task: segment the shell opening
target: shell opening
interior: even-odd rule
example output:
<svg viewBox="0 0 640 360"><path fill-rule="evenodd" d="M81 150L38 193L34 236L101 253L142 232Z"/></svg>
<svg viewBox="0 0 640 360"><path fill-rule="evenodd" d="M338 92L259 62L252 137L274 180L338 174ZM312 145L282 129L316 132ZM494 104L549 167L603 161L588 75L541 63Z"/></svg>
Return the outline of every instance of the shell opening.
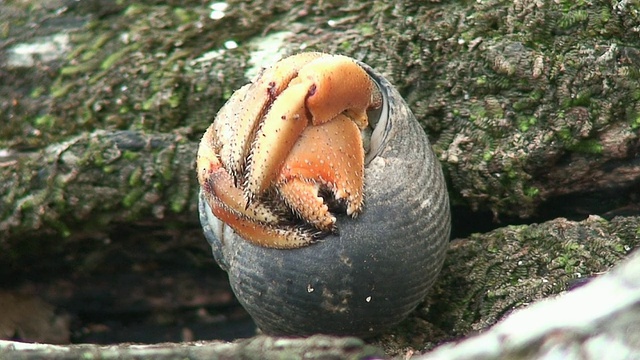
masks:
<svg viewBox="0 0 640 360"><path fill-rule="evenodd" d="M385 142L386 138L389 133L389 129L391 124L389 114L390 110L389 103L389 95L386 88L372 72L365 68L365 69L378 88L382 96L382 104L380 107L367 111L369 126L362 131L363 142L365 150L365 166L369 164L381 151Z"/></svg>

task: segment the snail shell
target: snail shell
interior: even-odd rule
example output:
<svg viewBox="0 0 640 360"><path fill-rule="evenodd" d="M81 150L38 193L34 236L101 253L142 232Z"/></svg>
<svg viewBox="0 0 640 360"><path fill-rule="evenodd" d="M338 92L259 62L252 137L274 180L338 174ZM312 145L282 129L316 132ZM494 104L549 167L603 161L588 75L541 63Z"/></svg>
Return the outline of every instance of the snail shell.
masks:
<svg viewBox="0 0 640 360"><path fill-rule="evenodd" d="M227 225L214 216L201 191L200 198L200 218L205 235L212 248L215 260L228 273L231 286L239 301L264 333L275 335L308 335L318 333L370 337L400 322L422 301L441 269L450 232L450 211L445 181L441 169L424 132L405 102L390 83L366 64L358 63L376 83L383 97L382 107L369 113L369 122L373 130L365 157L364 208L357 218L336 214L336 223L338 231L309 246L293 249L276 249L259 246L240 237Z"/></svg>

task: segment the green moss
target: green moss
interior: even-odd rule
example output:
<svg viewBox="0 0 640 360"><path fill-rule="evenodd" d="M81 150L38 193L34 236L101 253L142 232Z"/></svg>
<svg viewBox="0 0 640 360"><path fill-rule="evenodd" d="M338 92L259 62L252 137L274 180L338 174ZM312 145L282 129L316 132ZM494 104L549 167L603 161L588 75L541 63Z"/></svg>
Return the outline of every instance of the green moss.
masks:
<svg viewBox="0 0 640 360"><path fill-rule="evenodd" d="M537 102L530 100L532 99L526 98L522 98L520 99L519 99L512 105L513 109L517 111L521 111L532 108Z"/></svg>
<svg viewBox="0 0 640 360"><path fill-rule="evenodd" d="M623 72L625 73L625 76L634 81L640 80L640 69L637 65L635 66L629 66L625 67Z"/></svg>
<svg viewBox="0 0 640 360"><path fill-rule="evenodd" d="M569 150L576 152L588 154L601 154L603 150L603 146L598 140L594 139L587 139L579 141L573 145L569 146Z"/></svg>
<svg viewBox="0 0 640 360"><path fill-rule="evenodd" d="M490 83L490 84L494 89L498 89L507 90L511 88L512 88L511 78L508 76L498 76L491 78Z"/></svg>
<svg viewBox="0 0 640 360"><path fill-rule="evenodd" d="M70 76L82 73L86 73L89 72L94 69L94 65L90 63L85 62L78 65L73 65L64 67L60 70L60 74L64 76Z"/></svg>
<svg viewBox="0 0 640 360"><path fill-rule="evenodd" d="M81 43L85 41L89 41L91 40L81 39L79 38L86 37L87 37L86 33L84 36L81 36L73 37L73 41L80 44L75 47L72 51L68 53L66 57L67 59L68 60L72 62L77 59L88 49L88 45L82 44Z"/></svg>
<svg viewBox="0 0 640 360"><path fill-rule="evenodd" d="M50 128L54 126L56 122L56 118L54 116L47 114L46 114L36 118L33 122L34 125L38 127L43 127Z"/></svg>
<svg viewBox="0 0 640 360"><path fill-rule="evenodd" d="M89 50L84 52L83 52L80 58L81 61L88 61L92 59L96 56L98 52L94 50Z"/></svg>
<svg viewBox="0 0 640 360"><path fill-rule="evenodd" d="M485 106L486 112L488 117L494 119L503 119L505 115L501 105L500 101L496 99L493 97L486 97L485 100Z"/></svg>
<svg viewBox="0 0 640 360"><path fill-rule="evenodd" d="M634 130L638 130L636 129L640 128L640 112L639 114L635 114L635 119L632 120L631 125L631 129Z"/></svg>
<svg viewBox="0 0 640 360"><path fill-rule="evenodd" d="M539 90L535 90L530 93L529 97L534 100L539 100L543 97L544 93L543 91Z"/></svg>
<svg viewBox="0 0 640 360"><path fill-rule="evenodd" d="M342 41L344 42L340 43L339 48L344 52L348 52L351 50L352 44L350 41Z"/></svg>
<svg viewBox="0 0 640 360"><path fill-rule="evenodd" d="M128 192L122 200L122 203L125 208L131 208L145 193L146 191L147 190L141 187L135 187Z"/></svg>
<svg viewBox="0 0 640 360"><path fill-rule="evenodd" d="M0 26L0 38L5 39L9 36L10 32L11 26L9 23L5 23Z"/></svg>
<svg viewBox="0 0 640 360"><path fill-rule="evenodd" d="M534 116L520 116L517 121L518 123L518 127L521 132L524 132L528 131L531 127L536 125L537 123L537 118Z"/></svg>
<svg viewBox="0 0 640 360"><path fill-rule="evenodd" d="M192 55L192 51L184 49L177 49L177 50L173 52L169 58L167 60L167 67L170 66L175 67L176 64L179 60L187 58L191 55ZM172 69L166 69L167 72L172 72ZM173 72L175 72L175 69L173 69ZM164 67L163 70L165 70Z"/></svg>
<svg viewBox="0 0 640 360"><path fill-rule="evenodd" d="M90 76L89 80L86 82L90 85L94 85L100 81L107 75L109 74L109 71L107 70L103 70L97 73L94 73L94 75Z"/></svg>
<svg viewBox="0 0 640 360"><path fill-rule="evenodd" d="M626 249L624 244L618 243L616 244L614 244L613 247L614 251L618 252L619 253L625 253L629 250L627 249Z"/></svg>
<svg viewBox="0 0 640 360"><path fill-rule="evenodd" d="M187 203L184 198L180 197L177 197L171 201L170 205L171 211L175 213L179 213L183 211Z"/></svg>
<svg viewBox="0 0 640 360"><path fill-rule="evenodd" d="M139 166L130 174L128 182L129 186L133 187L137 187L141 184L142 174L143 174L142 170Z"/></svg>
<svg viewBox="0 0 640 360"><path fill-rule="evenodd" d="M140 153L127 150L122 153L122 158L125 160L129 161L133 161L137 160L140 156Z"/></svg>
<svg viewBox="0 0 640 360"><path fill-rule="evenodd" d="M97 38L95 39L91 45L92 50L97 50L102 48L108 41L112 40L115 35L114 34L114 33L109 31L102 34L99 34Z"/></svg>
<svg viewBox="0 0 640 360"><path fill-rule="evenodd" d="M22 211L28 211L34 208L35 208L36 204L40 204L42 201L43 196L44 198L44 193L45 192L41 191L40 192L30 195L27 196L21 201L19 209Z"/></svg>
<svg viewBox="0 0 640 360"><path fill-rule="evenodd" d="M569 28L575 25L588 19L588 12L585 10L575 10L562 15L561 19L558 21L558 25L562 28Z"/></svg>
<svg viewBox="0 0 640 360"><path fill-rule="evenodd" d="M49 221L49 225L51 225L53 229L54 229L62 236L66 238L70 236L72 233L70 229L65 223L60 220L56 220L54 221Z"/></svg>
<svg viewBox="0 0 640 360"><path fill-rule="evenodd" d="M59 80L55 82L52 85L50 89L50 93L53 98L62 98L69 94L70 91L75 87L75 83L71 82L63 82Z"/></svg>
<svg viewBox="0 0 640 360"><path fill-rule="evenodd" d="M483 160L485 161L489 161L493 158L493 154L492 151L485 151L483 154Z"/></svg>
<svg viewBox="0 0 640 360"><path fill-rule="evenodd" d="M600 17L599 21L600 19L601 24L605 24L609 22L612 16L610 11L608 7L602 7L599 13Z"/></svg>
<svg viewBox="0 0 640 360"><path fill-rule="evenodd" d="M512 181L517 179L518 177L518 172L514 169L512 168L508 168L506 174L508 179Z"/></svg>
<svg viewBox="0 0 640 360"><path fill-rule="evenodd" d="M132 52L139 48L141 46L138 44L133 44L126 46L120 50L115 52L107 57L100 65L100 69L105 70L110 68L116 63L123 58L125 54Z"/></svg>
<svg viewBox="0 0 640 360"><path fill-rule="evenodd" d="M31 92L29 96L31 97L29 98L35 99L43 95L46 91L45 87L41 86L36 86Z"/></svg>
<svg viewBox="0 0 640 360"><path fill-rule="evenodd" d="M374 35L376 31L375 31L374 27L371 24L364 22L356 26L356 28L363 36L367 36Z"/></svg>
<svg viewBox="0 0 640 360"><path fill-rule="evenodd" d="M538 195L539 193L539 189L535 187L525 187L524 190L524 194L528 197L532 198Z"/></svg>
<svg viewBox="0 0 640 360"><path fill-rule="evenodd" d="M195 92L200 93L206 90L206 89L208 85L206 82L201 81L197 81L195 84L194 88Z"/></svg>
<svg viewBox="0 0 640 360"><path fill-rule="evenodd" d="M590 104L591 95L589 91L585 90L576 95L570 102L570 106L581 106L588 107Z"/></svg>
<svg viewBox="0 0 640 360"><path fill-rule="evenodd" d="M178 108L181 102L181 97L178 93L174 92L169 96L168 103L171 108Z"/></svg>
<svg viewBox="0 0 640 360"><path fill-rule="evenodd" d="M566 128L562 128L557 131L556 134L559 139L565 143L571 143L573 139L572 133L570 129Z"/></svg>
<svg viewBox="0 0 640 360"><path fill-rule="evenodd" d="M142 16L145 12L146 7L141 5L133 4L129 6L128 6L126 10L124 12L124 16L127 17L132 18L136 18Z"/></svg>
<svg viewBox="0 0 640 360"><path fill-rule="evenodd" d="M193 11L180 7L176 8L174 8L173 12L179 22L183 24L193 22L197 20L198 18L198 14Z"/></svg>
<svg viewBox="0 0 640 360"><path fill-rule="evenodd" d="M141 106L141 109L145 111L148 111L152 109L153 105L155 102L155 98L156 94L153 94L152 96L144 101Z"/></svg>
<svg viewBox="0 0 640 360"><path fill-rule="evenodd" d="M174 155L173 151L168 150L163 156L159 156L158 159L160 163L160 167L162 170L161 175L164 180L167 181L171 180L173 177L173 170L172 163Z"/></svg>
<svg viewBox="0 0 640 360"><path fill-rule="evenodd" d="M477 104L470 106L470 120L474 121L480 119L487 117L487 111L484 106Z"/></svg>

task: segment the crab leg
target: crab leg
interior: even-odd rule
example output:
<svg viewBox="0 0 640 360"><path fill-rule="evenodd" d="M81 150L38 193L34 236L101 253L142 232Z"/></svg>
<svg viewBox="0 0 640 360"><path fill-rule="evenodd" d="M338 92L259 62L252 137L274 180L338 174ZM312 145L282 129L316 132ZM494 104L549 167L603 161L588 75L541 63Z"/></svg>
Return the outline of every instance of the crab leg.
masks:
<svg viewBox="0 0 640 360"><path fill-rule="evenodd" d="M239 216L263 223L277 224L283 220L279 216L268 207L260 202L256 202L247 206L242 190L236 187L231 176L224 168L217 156L213 147L209 146L200 146L197 158L198 179L206 194L210 200L210 204L215 202L228 211L235 213ZM215 129L211 126L203 137L202 142L210 143L215 141Z"/></svg>
<svg viewBox="0 0 640 360"><path fill-rule="evenodd" d="M199 181L204 190L205 198L214 215L220 220L232 227L239 235L258 245L276 248L294 248L308 245L315 240L312 234L300 228L281 225L282 219L269 208L260 203L256 203L249 206L245 206L244 196L241 190L234 186L232 177L223 167L212 147L208 146L201 146L198 151L197 164ZM211 142L215 133L214 128L210 127L203 138L202 142Z"/></svg>

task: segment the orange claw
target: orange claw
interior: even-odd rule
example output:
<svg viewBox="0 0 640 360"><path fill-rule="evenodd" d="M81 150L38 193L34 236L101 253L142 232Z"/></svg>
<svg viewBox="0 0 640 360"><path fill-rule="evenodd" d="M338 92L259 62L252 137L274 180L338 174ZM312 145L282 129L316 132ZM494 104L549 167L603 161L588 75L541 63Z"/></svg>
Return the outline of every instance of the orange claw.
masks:
<svg viewBox="0 0 640 360"><path fill-rule="evenodd" d="M335 231L335 216L331 213L330 204L343 204L347 214L355 217L362 210L364 178L364 150L360 130L368 125L367 110L381 105L381 96L376 85L362 68L349 58L318 53L305 53L285 59L263 72L255 82L239 89L221 109L216 119L203 136L197 158L198 178L207 203L216 217L226 223L245 239L258 245L277 248L291 248L305 246L315 241L324 233ZM330 193L335 199L322 198Z"/></svg>
<svg viewBox="0 0 640 360"><path fill-rule="evenodd" d="M307 64L298 72L298 76L290 81L289 85L273 103L257 133L251 152L245 191L249 199L261 194L271 185L286 157L302 132L309 125L319 125L329 121L339 114L347 112L361 129L368 125L366 110L380 105L380 96L376 86L364 70L351 59L344 56L323 56Z"/></svg>
<svg viewBox="0 0 640 360"><path fill-rule="evenodd" d="M303 218L325 231L333 228L335 221L335 217L329 213L328 208L318 196L319 185L327 187L334 195L336 200L345 201L348 215L356 215L361 209L363 201L364 169L364 151L360 131L357 125L350 119L343 115L338 115L333 120L318 126L311 126L306 128L286 159L279 176L277 186L285 201Z"/></svg>

